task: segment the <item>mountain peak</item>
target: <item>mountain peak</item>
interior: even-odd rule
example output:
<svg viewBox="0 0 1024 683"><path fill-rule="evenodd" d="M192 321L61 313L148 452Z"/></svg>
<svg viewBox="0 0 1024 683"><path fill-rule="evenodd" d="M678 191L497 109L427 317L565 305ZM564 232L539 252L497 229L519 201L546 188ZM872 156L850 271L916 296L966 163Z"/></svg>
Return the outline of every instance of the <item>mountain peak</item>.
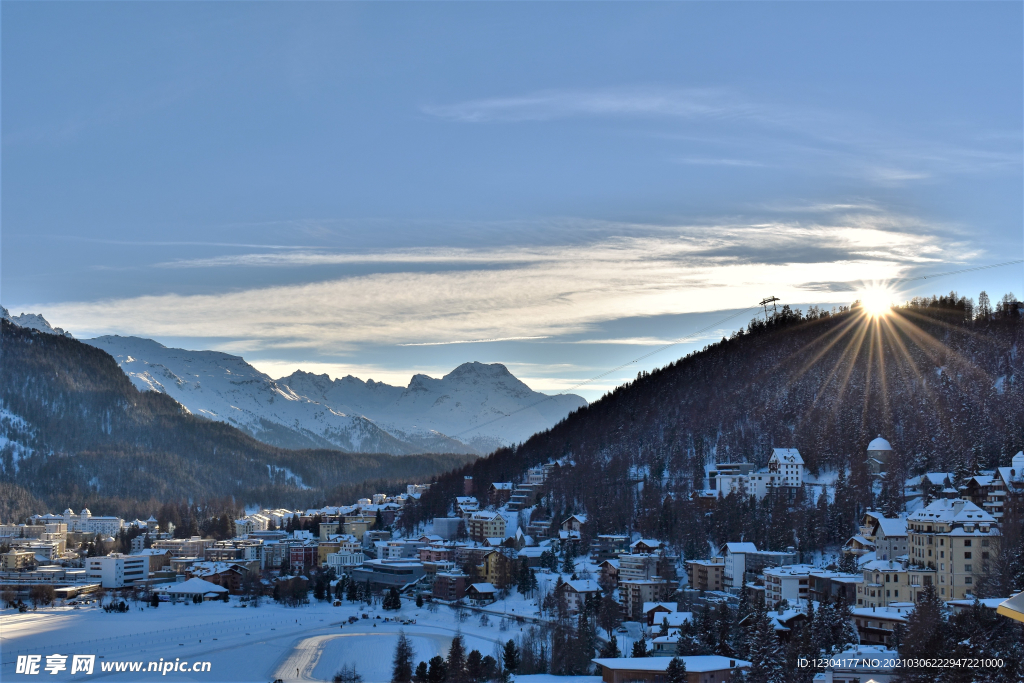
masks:
<svg viewBox="0 0 1024 683"><path fill-rule="evenodd" d="M16 325L46 333L64 336L70 338L74 338L71 334L63 329L58 327L52 327L50 324L42 315L36 314L23 313L18 316L12 316L6 307L0 306L0 318L5 319Z"/></svg>

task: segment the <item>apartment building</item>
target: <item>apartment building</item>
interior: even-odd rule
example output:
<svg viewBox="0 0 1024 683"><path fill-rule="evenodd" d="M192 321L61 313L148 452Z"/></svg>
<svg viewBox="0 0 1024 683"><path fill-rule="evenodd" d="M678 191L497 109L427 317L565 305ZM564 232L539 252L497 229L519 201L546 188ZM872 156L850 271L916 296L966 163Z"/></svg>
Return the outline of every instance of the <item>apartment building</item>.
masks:
<svg viewBox="0 0 1024 683"><path fill-rule="evenodd" d="M471 540L482 543L488 538L495 538L504 539L506 535L506 520L502 515L496 512L484 511L477 511L467 516L465 521L468 535Z"/></svg>
<svg viewBox="0 0 1024 683"><path fill-rule="evenodd" d="M143 581L149 578L149 557L145 555L123 555L116 552L106 556L88 558L86 565L88 581L99 582L105 588L120 588L131 585L138 581Z"/></svg>
<svg viewBox="0 0 1024 683"><path fill-rule="evenodd" d="M690 589L705 591L721 591L724 587L724 558L718 557L706 560L686 560L686 569Z"/></svg>
<svg viewBox="0 0 1024 683"><path fill-rule="evenodd" d="M771 567L764 569L765 595L766 605L774 607L779 601L786 600L792 605L797 601L804 601L809 598L810 582L810 573L816 569L809 565L791 565L787 566Z"/></svg>
<svg viewBox="0 0 1024 683"><path fill-rule="evenodd" d="M216 542L214 539L204 539L198 536L193 536L188 539L162 539L154 541L151 547L160 550L170 550L172 558L180 558L193 557L204 558L206 549L213 546Z"/></svg>
<svg viewBox="0 0 1024 683"><path fill-rule="evenodd" d="M857 606L869 608L880 607L886 607L892 603L904 603L912 601L912 590L910 584L910 574L906 567L901 563L890 560L875 560L862 565L863 581L857 588Z"/></svg>
<svg viewBox="0 0 1024 683"><path fill-rule="evenodd" d="M919 600L927 584L933 583L941 600L967 599L973 597L975 587L980 579L989 574L998 555L1001 537L995 518L972 502L960 499L940 499L911 514L907 519L910 548L910 587L914 601Z"/></svg>
<svg viewBox="0 0 1024 683"><path fill-rule="evenodd" d="M619 587L621 613L624 620L637 621L643 620L645 616L643 609L645 603L662 602L667 598L671 588L669 583L662 579L649 579L647 580L620 580Z"/></svg>

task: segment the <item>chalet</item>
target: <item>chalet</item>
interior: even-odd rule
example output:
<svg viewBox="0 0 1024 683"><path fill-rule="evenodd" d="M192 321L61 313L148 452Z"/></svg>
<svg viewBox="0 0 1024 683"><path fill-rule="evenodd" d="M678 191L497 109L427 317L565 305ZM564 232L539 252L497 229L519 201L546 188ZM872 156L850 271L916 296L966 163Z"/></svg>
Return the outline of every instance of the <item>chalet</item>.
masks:
<svg viewBox="0 0 1024 683"><path fill-rule="evenodd" d="M648 626L652 626L656 623L661 623L661 616L667 614L677 612L677 605L673 602L650 602L643 605L642 610L645 616Z"/></svg>
<svg viewBox="0 0 1024 683"><path fill-rule="evenodd" d="M600 587L595 581L589 580L571 580L560 585L559 590L565 597L567 607L570 613L577 613L585 608L587 598L592 599L600 595Z"/></svg>
<svg viewBox="0 0 1024 683"><path fill-rule="evenodd" d="M476 583L469 585L466 589L465 597L473 604L478 605L485 605L495 602L497 590L491 583Z"/></svg>

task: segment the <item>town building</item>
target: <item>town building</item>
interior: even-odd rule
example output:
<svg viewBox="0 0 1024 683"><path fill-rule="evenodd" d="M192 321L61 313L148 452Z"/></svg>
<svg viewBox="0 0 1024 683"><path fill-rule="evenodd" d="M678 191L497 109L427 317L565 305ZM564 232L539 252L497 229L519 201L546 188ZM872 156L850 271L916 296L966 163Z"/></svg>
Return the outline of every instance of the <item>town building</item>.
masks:
<svg viewBox="0 0 1024 683"><path fill-rule="evenodd" d="M466 597L472 605L485 605L495 602L497 589L491 583L484 582L470 584L466 589Z"/></svg>
<svg viewBox="0 0 1024 683"><path fill-rule="evenodd" d="M914 603L910 602L892 603L885 607L855 607L850 609L858 632L860 643L866 645L897 646L896 640L894 636L894 631L897 626L907 627L909 613L914 609Z"/></svg>
<svg viewBox="0 0 1024 683"><path fill-rule="evenodd" d="M38 563L34 552L27 550L20 550L12 549L6 553L0 554L0 571L9 572L33 567Z"/></svg>
<svg viewBox="0 0 1024 683"><path fill-rule="evenodd" d="M879 434L878 437L870 442L867 449L867 454L866 461L869 474L874 475L879 475L884 474L887 470L892 451L890 443Z"/></svg>
<svg viewBox="0 0 1024 683"><path fill-rule="evenodd" d="M170 550L172 558L203 558L205 555L205 550L216 543L215 539L204 539L198 536L193 536L188 539L159 539L153 542L151 547L160 550Z"/></svg>
<svg viewBox="0 0 1024 683"><path fill-rule="evenodd" d="M598 667L603 683L664 683L666 679L666 672L672 657L656 657L634 658L600 658L591 660ZM739 671L749 670L752 662L716 655L682 656L685 666L687 683L728 683L734 680Z"/></svg>
<svg viewBox="0 0 1024 683"><path fill-rule="evenodd" d="M600 562L607 559L614 558L628 551L629 536L622 534L598 534L591 543L590 558L596 562Z"/></svg>
<svg viewBox="0 0 1024 683"><path fill-rule="evenodd" d="M575 614L584 609L588 598L592 600L600 595L600 587L595 580L571 580L562 584L558 589L564 597L567 608L570 614Z"/></svg>
<svg viewBox="0 0 1024 683"><path fill-rule="evenodd" d="M863 576L863 583L857 587L857 600L856 605L868 608L887 606L892 603L904 603L913 600L910 582L910 574L904 564L890 560L874 560L861 565Z"/></svg>
<svg viewBox="0 0 1024 683"><path fill-rule="evenodd" d="M488 488L488 504L493 507L499 507L509 502L514 488L512 482L493 482Z"/></svg>
<svg viewBox="0 0 1024 683"><path fill-rule="evenodd" d="M787 448L774 448L766 467L756 470L753 463L719 463L708 471L708 487L716 496L724 497L732 493L745 497L753 496L760 500L766 496L770 490L785 491L788 496L795 497L795 492L805 484L805 464L797 449Z"/></svg>
<svg viewBox="0 0 1024 683"><path fill-rule="evenodd" d="M492 537L505 539L506 535L506 518L497 512L487 511L476 511L466 517L466 528L469 538L476 542L483 542L488 538Z"/></svg>
<svg viewBox="0 0 1024 683"><path fill-rule="evenodd" d="M787 600L791 604L808 599L810 587L810 574L815 568L809 565L787 565L789 566L770 567L763 569L766 605L773 607L783 600Z"/></svg>
<svg viewBox="0 0 1024 683"><path fill-rule="evenodd" d="M724 583L727 588L740 589L749 581L760 575L766 567L794 565L798 560L798 555L792 547L786 551L759 551L754 543L746 542L731 542L725 544L724 563Z"/></svg>
<svg viewBox="0 0 1024 683"><path fill-rule="evenodd" d="M467 583L469 579L466 575L460 572L437 572L432 588L432 595L435 599L447 601L456 601L461 599L465 596Z"/></svg>
<svg viewBox="0 0 1024 683"><path fill-rule="evenodd" d="M413 561L368 560L358 567L352 570L351 579L359 583L369 582L372 588L383 589L394 587L401 589L418 581L426 574L422 563Z"/></svg>
<svg viewBox="0 0 1024 683"><path fill-rule="evenodd" d="M44 524L61 523L65 525L66 532L76 532L83 533L93 536L97 534L104 536L116 536L125 525L124 519L112 516L95 516L86 508L76 515L69 507L61 516L51 514L39 515L34 515L30 518L34 524Z"/></svg>
<svg viewBox="0 0 1024 683"><path fill-rule="evenodd" d="M864 584L864 578L862 574L845 573L827 570L816 570L811 572L809 580L809 599L819 602L833 602L837 597L841 597L849 605L857 605L858 595L858 589Z"/></svg>
<svg viewBox="0 0 1024 683"><path fill-rule="evenodd" d="M86 566L88 580L98 582L105 588L120 588L131 585L138 581L145 581L149 576L149 557L144 555L137 556L112 553L105 556L92 557L87 559Z"/></svg>
<svg viewBox="0 0 1024 683"><path fill-rule="evenodd" d="M622 618L629 621L639 621L644 619L643 607L645 603L662 602L667 598L670 591L670 584L662 579L634 580L626 580L620 579L619 585L620 607Z"/></svg>
<svg viewBox="0 0 1024 683"><path fill-rule="evenodd" d="M717 557L712 559L702 560L686 560L686 568L689 587L694 590L707 591L721 591L724 587L724 557Z"/></svg>
<svg viewBox="0 0 1024 683"><path fill-rule="evenodd" d="M940 499L909 515L907 520L910 548L910 584L914 601L919 600L927 584L934 583L941 600L948 600L971 598L979 580L989 575L999 552L1001 537L996 518L973 503L960 499Z"/></svg>

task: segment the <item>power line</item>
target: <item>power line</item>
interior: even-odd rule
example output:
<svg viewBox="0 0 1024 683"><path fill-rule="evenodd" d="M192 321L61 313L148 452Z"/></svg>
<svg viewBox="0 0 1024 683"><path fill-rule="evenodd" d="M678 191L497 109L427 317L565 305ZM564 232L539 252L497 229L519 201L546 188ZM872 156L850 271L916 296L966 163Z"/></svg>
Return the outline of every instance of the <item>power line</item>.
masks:
<svg viewBox="0 0 1024 683"><path fill-rule="evenodd" d="M713 323L690 334L667 343L626 363L620 365L579 383L557 394L550 395L533 403L450 436L455 439L511 416L551 400L558 396L564 395L605 377L667 349L693 339L741 315L752 312L756 313L756 309L770 301L766 299L755 306L739 310ZM887 283L907 282L944 277L963 273L1003 267L1009 265L1024 263L1024 258L1005 262L910 278L894 278ZM771 302L778 301L776 297L771 297Z"/></svg>

